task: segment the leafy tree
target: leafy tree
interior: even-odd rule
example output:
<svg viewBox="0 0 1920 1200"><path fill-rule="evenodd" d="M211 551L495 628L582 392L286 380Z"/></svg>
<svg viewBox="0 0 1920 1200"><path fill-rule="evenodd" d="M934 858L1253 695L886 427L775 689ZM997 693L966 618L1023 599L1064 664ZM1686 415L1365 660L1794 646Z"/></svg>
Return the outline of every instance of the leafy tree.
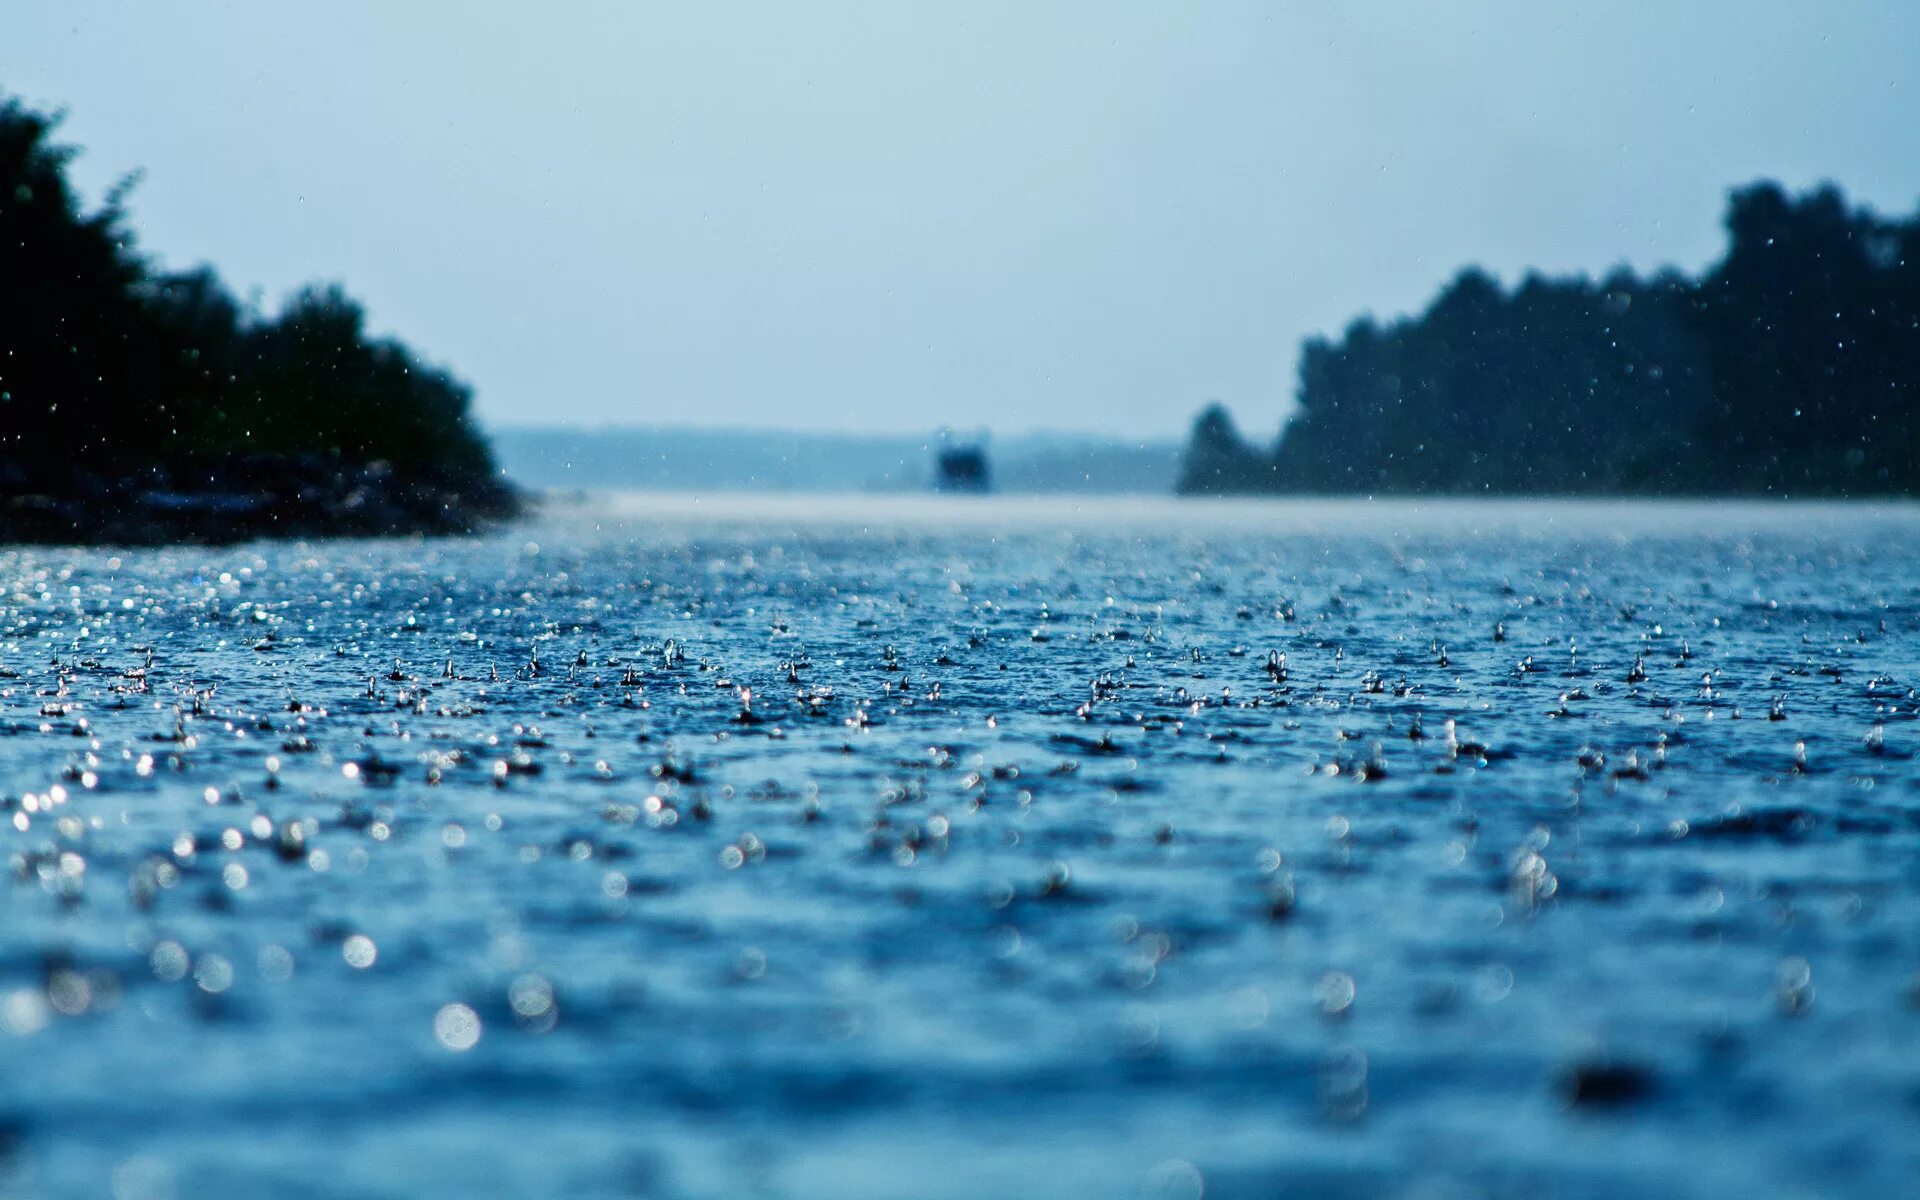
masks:
<svg viewBox="0 0 1920 1200"><path fill-rule="evenodd" d="M85 211L66 177L74 149L53 142L58 118L0 100L0 492L96 496L145 472L169 474L178 486L218 488L232 481L250 458L277 456L341 478L374 470L435 507L434 493L461 492L497 510L511 506L488 447L470 421L471 389L395 340L368 337L362 306L335 284L302 288L275 317L263 316L238 303L210 267L163 275L135 250L123 203L132 179L115 188L97 210Z"/></svg>
<svg viewBox="0 0 1920 1200"><path fill-rule="evenodd" d="M64 480L81 470L114 471L134 456L134 447L151 446L167 422L168 408L145 389L139 371L155 340L138 290L148 268L134 251L121 203L127 186L117 187L97 211L84 211L65 175L74 150L51 142L57 119L0 99L0 454L15 474L30 480Z"/></svg>
<svg viewBox="0 0 1920 1200"><path fill-rule="evenodd" d="M1601 279L1527 277L1510 293L1478 268L1460 272L1423 312L1382 325L1363 317L1336 340L1309 339L1301 354L1297 412L1271 459L1252 466L1221 448L1232 422L1215 406L1196 429L1183 489L1315 492L1885 494L1920 490L1920 217L1897 222L1851 206L1831 184L1796 198L1765 181L1730 194L1727 255L1697 282L1671 269L1646 279L1620 268Z"/></svg>
<svg viewBox="0 0 1920 1200"><path fill-rule="evenodd" d="M1179 488L1182 492L1227 494L1262 491L1268 488L1272 465L1267 457L1246 445L1225 408L1213 403L1197 418L1191 443L1184 462Z"/></svg>

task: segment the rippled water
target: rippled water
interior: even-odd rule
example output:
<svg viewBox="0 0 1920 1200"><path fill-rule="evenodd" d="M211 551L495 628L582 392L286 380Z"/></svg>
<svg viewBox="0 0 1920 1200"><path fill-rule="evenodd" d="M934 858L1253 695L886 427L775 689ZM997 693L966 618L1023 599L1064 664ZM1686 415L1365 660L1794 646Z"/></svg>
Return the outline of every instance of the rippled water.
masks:
<svg viewBox="0 0 1920 1200"><path fill-rule="evenodd" d="M861 1197L1899 1195L1920 1172L1920 855L1913 684L1920 681L1920 509L1833 506L1220 504L617 497L564 506L490 539L146 551L0 551L0 758L9 874L0 932L0 1195Z"/></svg>

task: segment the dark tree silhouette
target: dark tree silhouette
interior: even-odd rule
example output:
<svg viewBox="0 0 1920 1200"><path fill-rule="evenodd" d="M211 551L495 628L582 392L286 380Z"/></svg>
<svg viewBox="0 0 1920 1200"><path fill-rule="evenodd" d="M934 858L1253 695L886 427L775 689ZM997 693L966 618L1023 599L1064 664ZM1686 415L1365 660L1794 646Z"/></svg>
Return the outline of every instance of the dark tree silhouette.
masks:
<svg viewBox="0 0 1920 1200"><path fill-rule="evenodd" d="M1621 268L1600 279L1527 277L1511 292L1477 268L1461 272L1421 314L1388 323L1359 319L1337 340L1309 339L1301 355L1297 412L1271 456L1244 445L1216 405L1197 425L1181 490L1267 492L1653 494L1902 494L1920 491L1920 425L1913 414L1920 383L1920 216L1900 223L1854 208L1830 185L1794 199L1773 183L1759 183L1731 193L1726 257L1697 281L1670 270L1645 279Z"/></svg>
<svg viewBox="0 0 1920 1200"><path fill-rule="evenodd" d="M1263 490L1272 472L1272 465L1267 457L1246 445L1227 410L1218 403L1208 406L1197 419L1178 485L1180 491L1190 493L1240 493Z"/></svg>
<svg viewBox="0 0 1920 1200"><path fill-rule="evenodd" d="M53 141L58 118L0 99L0 537L125 538L454 529L513 510L514 494L499 480L490 450L469 419L470 389L397 342L367 336L362 307L335 284L298 291L277 316L265 317L238 303L210 268L162 275L138 251L123 206L133 178L115 187L96 211L85 211L66 175L74 150Z"/></svg>
<svg viewBox="0 0 1920 1200"><path fill-rule="evenodd" d="M83 470L112 471L125 462L134 446L151 445L166 426L168 412L145 393L138 370L156 341L138 292L147 268L134 252L121 205L126 186L117 187L98 211L84 212L65 175L73 150L50 142L56 119L0 100L0 457L6 464L0 474L27 483L67 483Z"/></svg>

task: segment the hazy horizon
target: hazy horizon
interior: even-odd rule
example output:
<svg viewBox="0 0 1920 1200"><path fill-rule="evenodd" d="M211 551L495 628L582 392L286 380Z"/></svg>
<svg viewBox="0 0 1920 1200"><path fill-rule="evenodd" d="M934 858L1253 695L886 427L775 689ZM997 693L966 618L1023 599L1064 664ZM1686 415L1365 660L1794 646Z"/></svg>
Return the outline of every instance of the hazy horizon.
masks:
<svg viewBox="0 0 1920 1200"><path fill-rule="evenodd" d="M1719 251L1726 188L1765 175L1797 189L1831 177L1857 201L1904 214L1920 199L1920 161L1905 148L1920 111L1920 10L1885 4L1834 9L1726 3L1584 11L1503 2L1438 13L1371 5L946 9L839 6L792 11L575 6L562 15L439 3L404 7L90 4L83 13L30 7L0 18L0 87L70 113L61 137L85 150L74 171L93 198L127 171L146 171L131 205L142 247L176 267L206 261L271 302L309 278L340 279L367 302L372 320L474 383L486 425L659 425L876 434L984 426L1003 436L1040 428L1156 440L1182 436L1203 402L1223 400L1252 437L1270 439L1290 403L1298 341L1364 313L1414 310L1465 263L1500 275L1702 265Z"/></svg>
<svg viewBox="0 0 1920 1200"><path fill-rule="evenodd" d="M670 419L621 419L564 421L520 417L482 422L489 431L529 433L564 432L583 434L602 431L626 434L650 433L757 436L790 436L889 441L912 439L932 443L946 427L960 441L976 440L983 433L988 439L1014 442L1081 441L1122 444L1183 445L1187 431L1184 427L1161 434L1136 435L1111 433L1101 429L1041 425L1006 429L975 425L931 427L883 426L867 429L808 428L792 424L768 423L699 423Z"/></svg>

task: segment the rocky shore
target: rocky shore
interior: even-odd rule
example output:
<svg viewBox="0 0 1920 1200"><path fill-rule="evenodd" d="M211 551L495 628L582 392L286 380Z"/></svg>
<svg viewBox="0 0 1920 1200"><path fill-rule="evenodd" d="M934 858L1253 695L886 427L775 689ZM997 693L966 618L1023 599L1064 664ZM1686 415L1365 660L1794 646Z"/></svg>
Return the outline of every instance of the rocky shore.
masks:
<svg viewBox="0 0 1920 1200"><path fill-rule="evenodd" d="M384 462L345 467L317 455L257 455L208 461L173 470L152 468L110 479L79 469L30 476L12 464L0 463L0 543L113 545L222 544L265 538L367 537L466 534L516 515L524 505L520 492L502 478L474 484L400 477Z"/></svg>

